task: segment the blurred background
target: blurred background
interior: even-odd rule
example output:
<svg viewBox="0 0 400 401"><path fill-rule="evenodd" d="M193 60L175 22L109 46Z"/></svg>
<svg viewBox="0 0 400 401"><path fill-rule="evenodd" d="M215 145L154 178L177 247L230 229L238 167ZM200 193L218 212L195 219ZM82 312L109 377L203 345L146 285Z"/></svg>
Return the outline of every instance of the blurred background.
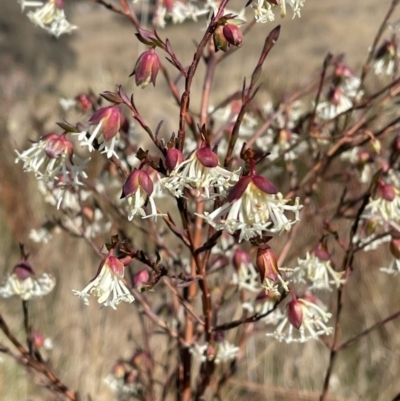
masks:
<svg viewBox="0 0 400 401"><path fill-rule="evenodd" d="M71 34L55 39L31 23L21 11L17 0L3 0L0 5L0 213L0 276L4 277L19 260L18 243L23 242L31 256L31 262L38 273L46 271L57 277L56 291L32 304L32 321L44 335L52 338L54 345L51 358L54 367L66 384L97 401L110 400L113 396L103 381L118 356L128 358L136 347L137 316L128 305L120 305L118 311L102 310L93 302L87 307L72 295L71 289L81 289L95 274L98 261L84 242L58 235L47 245L38 245L29 240L28 233L33 228L37 228L52 212L45 208L34 178L22 173L21 165L15 165L15 150L27 148L29 139L34 140L47 132L58 131L55 122L63 119L64 113L59 104L60 98L72 98L79 93L91 90L95 93L114 90L116 84L122 84L127 92L135 92L136 105L153 128L163 119L166 132L176 131L178 111L160 75L156 88L137 89L132 78L128 78L143 47L139 47L134 28L124 18L88 1L65 1L68 20L80 28ZM243 48L221 65L216 77L211 100L213 105L242 86L243 77L249 77L261 50L265 37L278 23L283 25L277 45L268 57L262 77L264 83L260 97L277 101L287 92L293 91L307 83L321 65L326 53L345 54L345 60L354 71L359 71L378 28L392 0L306 0L301 18L291 19L290 11L285 20L259 25L245 38ZM254 401L317 400L329 354L320 343L283 345L265 337L261 331L248 345L242 368L228 386L225 399L238 400L252 396ZM396 320L339 355L331 388L332 400L391 400L400 390L400 338ZM375 285L382 278L375 273L361 274L356 272L351 280L359 281L359 290L346 294L347 310L344 317L348 337L393 312L399 304L398 285L388 282L385 293L377 291ZM40 386L41 382L8 357L3 357L0 366L0 400L54 400L53 396ZM169 38L175 51L184 66L190 63L195 49L194 41L198 41L206 25L204 20L167 27L159 32L163 38ZM21 303L14 299L0 300L0 309L22 341ZM200 68L194 84L192 106L198 103L204 74ZM367 265L381 265L386 259L369 255L361 264ZM239 10L243 2L233 2L232 9ZM250 9L247 14L249 21L253 16ZM7 344L1 333L0 342Z"/></svg>

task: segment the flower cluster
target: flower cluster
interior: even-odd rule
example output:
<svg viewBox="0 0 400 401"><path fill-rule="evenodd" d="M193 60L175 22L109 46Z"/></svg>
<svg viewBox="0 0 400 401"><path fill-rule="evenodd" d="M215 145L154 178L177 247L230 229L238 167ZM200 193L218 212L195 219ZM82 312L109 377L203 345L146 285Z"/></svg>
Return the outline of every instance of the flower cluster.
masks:
<svg viewBox="0 0 400 401"><path fill-rule="evenodd" d="M326 325L331 316L331 314L324 311L322 307L318 305L319 301L314 297L308 294L306 294L302 299L292 294L292 299L287 306L286 316L281 321L276 328L274 332L265 334L269 337L273 337L280 341L285 341L286 343L297 342L303 343L312 339L316 339L322 335L329 335L334 330Z"/></svg>
<svg viewBox="0 0 400 401"><path fill-rule="evenodd" d="M336 272L332 267L329 254L320 244L318 248L311 252L307 252L304 259L298 258L297 265L293 270L293 273L289 275L291 280L297 283L305 283L309 284L308 290L331 290L333 286L338 289L344 282L342 272Z"/></svg>
<svg viewBox="0 0 400 401"><path fill-rule="evenodd" d="M54 133L50 133L43 136L28 149L21 153L17 152L16 163L23 161L23 170L26 172L33 172L37 179L49 182L56 180L63 183L63 185L70 185L81 184L80 177L86 177L84 170L86 163L73 153L73 146L70 140L66 138L66 133L59 135Z"/></svg>
<svg viewBox="0 0 400 401"><path fill-rule="evenodd" d="M94 127L93 129L83 131L77 134L81 146L87 146L90 153L96 149L106 154L109 159L114 156L118 158L118 155L115 150L119 137L119 133L123 117L118 107L114 105L101 108L92 115L88 122L89 126Z"/></svg>
<svg viewBox="0 0 400 401"><path fill-rule="evenodd" d="M257 22L263 23L275 20L275 15L273 11L275 7L280 7L280 14L282 18L286 16L286 6L289 5L293 10L293 18L300 17L301 9L304 6L305 0L255 0L252 4L255 14L255 18Z"/></svg>
<svg viewBox="0 0 400 401"><path fill-rule="evenodd" d="M201 216L211 225L217 230L225 230L232 234L239 230L239 243L244 239L248 240L256 236L261 236L263 232L268 233L280 233L284 231L289 231L294 223L299 220L299 214L301 207L298 197L293 205L288 205L289 201L284 199L282 194L278 192L272 183L262 176L256 175L254 171L249 175L242 177L229 193L225 204L210 213L206 212ZM292 211L295 215L293 220L288 219L283 212Z"/></svg>
<svg viewBox="0 0 400 401"><path fill-rule="evenodd" d="M7 298L11 297L15 295L20 297L22 300L27 301L44 296L51 292L55 285L55 281L53 277L46 273L45 273L40 276L36 276L34 271L30 265L23 261L15 266L11 275L9 275L4 284L0 288L0 297Z"/></svg>
<svg viewBox="0 0 400 401"><path fill-rule="evenodd" d="M350 68L343 64L338 64L335 68L332 79L332 82L326 97L326 101L322 102L317 105L317 113L320 118L324 120L330 120L342 113L350 109L353 105L354 101L358 101L362 96L363 92L360 88L360 80L353 72Z"/></svg>
<svg viewBox="0 0 400 401"><path fill-rule="evenodd" d="M207 146L203 145L192 153L185 161L181 161L182 157L177 149L170 149L167 156L166 166L173 169L168 177L161 179L161 186L170 191L172 195L179 198L183 196L185 188L191 189L192 188L196 189L198 196L200 188L204 190L204 195L206 199L211 199L209 188L212 187L217 191L215 195L224 195L227 189L231 187L239 178L238 174L240 170L231 172L220 166L219 162L218 155Z"/></svg>
<svg viewBox="0 0 400 401"><path fill-rule="evenodd" d="M33 24L45 30L55 37L58 37L65 33L70 33L78 27L71 24L67 21L64 10L64 0L58 0L36 1L23 0L19 0L23 12L26 7L31 7L35 9L28 12L27 17L31 20Z"/></svg>
<svg viewBox="0 0 400 401"><path fill-rule="evenodd" d="M116 310L116 306L122 302L132 303L134 298L126 286L123 281L125 267L123 263L113 255L111 250L109 254L101 263L97 274L85 288L81 291L73 290L74 295L82 298L85 305L89 305L89 297L92 295L98 298L98 302L103 307L109 306Z"/></svg>

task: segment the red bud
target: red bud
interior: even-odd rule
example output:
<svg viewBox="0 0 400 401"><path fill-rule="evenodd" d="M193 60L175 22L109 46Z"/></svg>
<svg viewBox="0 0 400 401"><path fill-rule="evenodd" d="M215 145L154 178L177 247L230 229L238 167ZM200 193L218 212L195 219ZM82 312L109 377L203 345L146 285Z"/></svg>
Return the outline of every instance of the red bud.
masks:
<svg viewBox="0 0 400 401"><path fill-rule="evenodd" d="M165 162L166 167L170 170L172 170L183 161L183 156L182 152L179 149L173 148L169 149L168 149L166 157Z"/></svg>
<svg viewBox="0 0 400 401"><path fill-rule="evenodd" d="M293 298L289 303L287 307L287 314L289 322L296 328L299 329L302 323L303 319L303 312L301 302L297 298Z"/></svg>
<svg viewBox="0 0 400 401"><path fill-rule="evenodd" d="M146 51L140 55L137 61L134 69L130 76L135 75L135 81L137 86L144 88L151 82L155 87L156 79L160 66L160 62L159 58L154 49L149 49L151 50Z"/></svg>

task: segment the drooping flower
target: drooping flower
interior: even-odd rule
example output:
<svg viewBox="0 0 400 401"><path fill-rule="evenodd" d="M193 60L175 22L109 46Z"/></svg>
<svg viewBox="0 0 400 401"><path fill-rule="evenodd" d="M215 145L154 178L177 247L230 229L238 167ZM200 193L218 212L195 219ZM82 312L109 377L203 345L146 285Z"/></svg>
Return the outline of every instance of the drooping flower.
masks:
<svg viewBox="0 0 400 401"><path fill-rule="evenodd" d="M218 155L207 146L204 145L192 153L188 159L180 163L177 163L175 167L168 177L161 179L161 185L168 190L176 197L182 197L185 188L192 188L197 189L198 195L200 187L204 189L205 197L210 198L209 188L212 187L218 189L219 193L223 195L227 189L233 185L239 178L238 174L239 170L232 172L225 169L219 165Z"/></svg>
<svg viewBox="0 0 400 401"><path fill-rule="evenodd" d="M239 242L250 239L256 236L261 236L263 232L268 233L280 233L284 231L289 231L294 223L299 220L299 212L302 206L299 204L299 200L297 197L294 205L288 205L288 200L283 199L283 195L277 191L274 185L264 177L256 175L254 171L250 175L242 177L229 193L225 204L210 213L206 212L201 216L211 225L217 230L225 230L231 234L240 231ZM292 211L295 215L293 220L288 219L283 212Z"/></svg>
<svg viewBox="0 0 400 401"><path fill-rule="evenodd" d="M139 214L143 218L161 216L157 213L157 209L153 198L154 188L153 182L148 173L143 170L133 170L127 178L123 186L121 199L126 199L128 204L128 219L132 220L135 215ZM147 215L145 208L149 204L151 213Z"/></svg>
<svg viewBox="0 0 400 401"><path fill-rule="evenodd" d="M287 306L286 316L282 320L277 327L274 332L265 334L268 336L276 338L279 341L285 341L286 343L297 342L303 343L312 339L318 339L319 336L332 334L333 329L326 325L331 316L331 314L324 311L323 308L317 305L318 300L309 294L302 298L298 298L292 294L292 299Z"/></svg>
<svg viewBox="0 0 400 401"><path fill-rule="evenodd" d="M91 133L84 131L78 133L78 139L82 146L87 146L90 152L96 150L93 144L96 139L99 144L99 149L102 153L106 153L108 158L114 156L118 158L118 156L115 150L119 137L119 132L121 127L122 115L117 105L101 108L92 115L88 122L89 125L94 127Z"/></svg>
<svg viewBox="0 0 400 401"><path fill-rule="evenodd" d="M47 273L45 273L40 276L36 276L31 266L27 262L23 261L14 267L13 272L6 280L3 286L0 287L0 297L7 298L16 295L25 301L34 299L46 295L51 292L55 285L55 279Z"/></svg>
<svg viewBox="0 0 400 401"><path fill-rule="evenodd" d="M295 282L305 283L309 283L310 285L309 289L330 290L332 286L338 288L344 283L343 272L338 272L334 270L331 264L329 253L325 250L321 244L314 251L306 253L305 259L298 258L297 265L293 270L293 275L292 273L289 278Z"/></svg>
<svg viewBox="0 0 400 401"><path fill-rule="evenodd" d="M40 27L56 37L58 37L65 33L69 33L78 28L77 26L70 24L67 20L63 8L64 8L64 4L63 0L47 0L43 6L33 11L28 12L27 17L36 25Z"/></svg>
<svg viewBox="0 0 400 401"><path fill-rule="evenodd" d="M21 153L16 151L18 156L15 161L17 163L22 160L23 164L23 170L26 172L33 172L38 180L42 180L47 182L57 180L61 181L66 185L70 183L79 184L79 178L85 176L83 169L85 164L80 158L73 154L73 146L70 140L66 138L66 132L60 135L54 133L50 133L43 136L28 149Z"/></svg>
<svg viewBox="0 0 400 401"><path fill-rule="evenodd" d="M392 224L400 221L400 189L392 185L382 181L379 181L375 197L371 197L362 215L362 219L375 219L381 224L387 223Z"/></svg>
<svg viewBox="0 0 400 401"><path fill-rule="evenodd" d="M377 75L385 74L390 76L393 75L395 67L395 63L397 56L397 51L395 43L391 41L386 40L377 51L374 58L375 59L373 65L374 73Z"/></svg>
<svg viewBox="0 0 400 401"><path fill-rule="evenodd" d="M329 120L334 118L338 115L350 109L353 105L354 101L360 100L364 92L360 89L361 81L348 66L341 64L336 65L332 79L332 83L327 94L327 98L325 102L322 102L317 105L317 113L319 117L325 120Z"/></svg>
<svg viewBox="0 0 400 401"><path fill-rule="evenodd" d="M158 56L156 53L154 48L153 48L142 53L139 57L137 61L133 71L129 76L135 75L135 79L136 85L142 88L147 87L151 82L155 87L156 79L160 66L160 61Z"/></svg>
<svg viewBox="0 0 400 401"><path fill-rule="evenodd" d="M73 294L82 298L85 305L89 305L89 297L92 295L98 298L98 303L104 307L109 306L114 309L122 302L132 303L134 298L126 286L123 281L125 267L123 263L112 254L114 252L110 251L110 253L100 264L97 274L87 286L81 291L73 290Z"/></svg>
<svg viewBox="0 0 400 401"><path fill-rule="evenodd" d="M256 264L261 279L261 283L264 290L267 293L275 294L277 297L281 297L280 289L280 285L287 293L289 291L288 287L288 283L283 279L281 270L284 271L288 269L278 268L278 264L277 259L274 253L271 248L268 244L263 244L258 247L257 253Z"/></svg>

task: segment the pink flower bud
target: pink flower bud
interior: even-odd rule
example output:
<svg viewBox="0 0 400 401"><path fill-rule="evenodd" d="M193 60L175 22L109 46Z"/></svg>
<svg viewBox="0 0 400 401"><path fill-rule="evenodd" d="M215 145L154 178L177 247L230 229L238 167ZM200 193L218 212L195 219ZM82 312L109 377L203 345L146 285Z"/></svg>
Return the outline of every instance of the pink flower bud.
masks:
<svg viewBox="0 0 400 401"><path fill-rule="evenodd" d="M117 106L109 106L100 109L95 112L88 121L89 125L97 125L101 124L100 131L107 142L117 135L120 130L121 122L121 113Z"/></svg>
<svg viewBox="0 0 400 401"><path fill-rule="evenodd" d="M172 170L183 161L183 156L182 152L179 149L173 148L169 149L168 149L166 157L165 162L166 167L170 170Z"/></svg>
<svg viewBox="0 0 400 401"><path fill-rule="evenodd" d="M393 186L388 184L384 182L379 182L377 188L377 192L378 196L385 200L390 202L394 200L396 196L395 190Z"/></svg>
<svg viewBox="0 0 400 401"><path fill-rule="evenodd" d="M35 331L32 334L32 341L35 348L38 349L42 348L44 346L45 340L44 336L39 333Z"/></svg>
<svg viewBox="0 0 400 401"><path fill-rule="evenodd" d="M92 109L92 102L89 95L85 94L79 94L75 97L75 101L77 102L77 106L83 113Z"/></svg>
<svg viewBox="0 0 400 401"><path fill-rule="evenodd" d="M112 373L116 378L120 378L120 379L124 378L126 371L124 364L121 362L117 362L112 369Z"/></svg>
<svg viewBox="0 0 400 401"><path fill-rule="evenodd" d="M226 52L228 48L229 43L228 42L224 35L223 30L223 26L221 25L215 29L213 36L213 39L215 51L216 52L219 50Z"/></svg>
<svg viewBox="0 0 400 401"><path fill-rule="evenodd" d="M14 267L13 272L20 280L25 280L30 277L34 275L34 272L32 268L29 264L25 262L21 262Z"/></svg>
<svg viewBox="0 0 400 401"><path fill-rule="evenodd" d="M240 29L237 25L227 23L229 24L224 25L223 28L223 34L225 38L229 44L238 47L240 47L242 43L243 39L243 35Z"/></svg>
<svg viewBox="0 0 400 401"><path fill-rule="evenodd" d="M104 265L110 269L114 275L121 277L125 276L124 275L124 265L119 259L112 255L110 255L101 263L100 268Z"/></svg>
<svg viewBox="0 0 400 401"><path fill-rule="evenodd" d="M238 246L234 254L233 259L233 264L236 271L239 271L241 266L243 265L247 265L251 264L251 262L250 255L239 246Z"/></svg>
<svg viewBox="0 0 400 401"><path fill-rule="evenodd" d="M354 74L352 70L347 66L343 64L338 64L335 69L334 74L337 78L349 78L354 77Z"/></svg>
<svg viewBox="0 0 400 401"><path fill-rule="evenodd" d="M156 79L160 66L159 58L154 49L149 50L144 52L139 56L134 69L130 76L135 75L135 81L137 86L144 88L151 82L155 87Z"/></svg>
<svg viewBox="0 0 400 401"><path fill-rule="evenodd" d="M71 158L73 153L73 146L71 142L66 138L65 134L61 135L56 134L52 133L44 136L42 140L47 142L45 149L46 156L51 159L55 159L64 154Z"/></svg>
<svg viewBox="0 0 400 401"><path fill-rule="evenodd" d="M278 277L280 273L278 269L276 257L272 250L268 244L260 245L257 252L256 265L260 275L261 282L264 282L265 278L269 279L275 282Z"/></svg>
<svg viewBox="0 0 400 401"><path fill-rule="evenodd" d="M134 194L141 189L149 196L153 193L153 182L147 172L142 170L134 170L127 178L123 186L122 192L121 199L128 197Z"/></svg>
<svg viewBox="0 0 400 401"><path fill-rule="evenodd" d="M325 246L321 243L319 243L318 247L311 252L313 254L320 260L322 261L326 261L330 260L330 255Z"/></svg>
<svg viewBox="0 0 400 401"><path fill-rule="evenodd" d="M209 147L205 146L203 147L202 147L196 151L196 156L199 161L204 167L213 168L218 166L219 160L217 154L212 151Z"/></svg>
<svg viewBox="0 0 400 401"><path fill-rule="evenodd" d="M132 281L132 286L140 291L146 286L144 284L148 283L150 277L149 273L147 269L143 269L138 272L134 274Z"/></svg>
<svg viewBox="0 0 400 401"><path fill-rule="evenodd" d="M392 239L390 242L390 251L394 258L399 259L400 259L400 238L398 239Z"/></svg>
<svg viewBox="0 0 400 401"><path fill-rule="evenodd" d="M295 296L289 303L287 307L287 314L289 322L297 329L299 329L303 321L303 312L301 302Z"/></svg>

